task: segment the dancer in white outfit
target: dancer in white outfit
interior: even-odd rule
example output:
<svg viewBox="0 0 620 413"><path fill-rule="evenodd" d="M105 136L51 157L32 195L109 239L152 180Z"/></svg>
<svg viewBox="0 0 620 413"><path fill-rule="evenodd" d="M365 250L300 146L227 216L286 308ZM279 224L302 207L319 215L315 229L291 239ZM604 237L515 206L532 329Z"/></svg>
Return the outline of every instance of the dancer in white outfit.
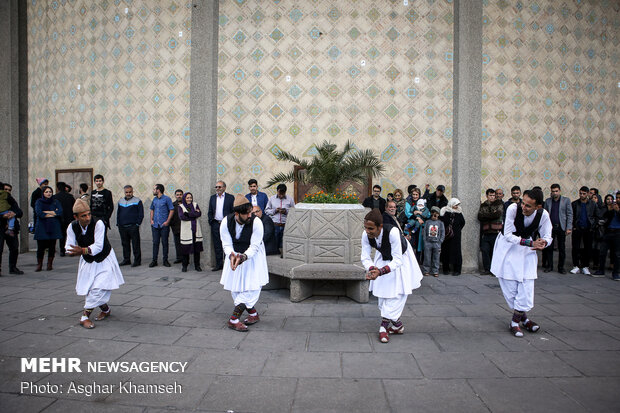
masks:
<svg viewBox="0 0 620 413"><path fill-rule="evenodd" d="M103 220L92 221L90 207L83 199L77 199L72 210L76 220L68 226L65 249L68 256L80 256L79 266L76 287L76 291L78 295L86 296L84 310L80 322L82 326L88 329L94 328L95 324L90 320L90 316L95 307L100 307L101 313L94 319L99 322L110 316L111 312L108 304L111 294L111 290L117 289L125 282L114 252L107 238L107 229Z"/></svg>
<svg viewBox="0 0 620 413"><path fill-rule="evenodd" d="M262 221L252 216L252 204L242 195L236 195L233 207L233 213L222 219L220 227L220 236L224 253L224 266L220 282L226 290L231 291L235 306L233 313L228 322L229 328L243 332L248 330L247 326L259 321L259 315L254 307L259 298L262 286L268 283L269 279L263 236L264 231ZM242 323L239 319L244 310L248 312L248 316Z"/></svg>
<svg viewBox="0 0 620 413"><path fill-rule="evenodd" d="M378 209L374 209L365 216L364 226L365 230L362 235L361 261L367 272L366 278L371 280L369 289L377 298L382 320L379 330L379 340L386 344L389 340L389 333L402 334L405 330L400 318L408 296L415 289L419 288L422 275L411 245L401 234L398 228L387 224L383 225L383 217ZM371 254L371 248L377 249L372 259Z"/></svg>
<svg viewBox="0 0 620 413"><path fill-rule="evenodd" d="M526 313L534 307L534 284L537 277L537 265L538 261L537 250L542 250L551 244L552 238L552 226L548 212L542 208L543 204L543 194L541 190L533 189L524 192L522 204L513 204L508 207L504 226L504 233L499 234L495 243L491 267L491 271L498 279L505 299L509 307L514 310L510 326L511 333L516 337L523 337L523 333L520 328L519 323L529 332L537 332L540 328L538 324L529 319Z"/></svg>

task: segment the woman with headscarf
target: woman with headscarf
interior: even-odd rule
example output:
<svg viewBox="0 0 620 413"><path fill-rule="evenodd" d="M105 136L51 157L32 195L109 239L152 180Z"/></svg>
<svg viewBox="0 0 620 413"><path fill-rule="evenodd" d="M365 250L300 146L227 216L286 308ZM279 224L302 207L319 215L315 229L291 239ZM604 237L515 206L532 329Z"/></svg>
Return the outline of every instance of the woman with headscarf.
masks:
<svg viewBox="0 0 620 413"><path fill-rule="evenodd" d="M405 212L405 206L406 202L404 198L404 192L400 189L396 189L394 192L394 201L396 204L396 216L402 227L406 223L407 219Z"/></svg>
<svg viewBox="0 0 620 413"><path fill-rule="evenodd" d="M442 245L442 261L443 273L446 275L450 273L450 269L452 269L452 275L457 276L461 274L462 265L461 238L462 230L465 224L465 220L461 210L460 201L456 198L451 198L447 206L443 207L440 212L440 219L444 222L445 230L445 239Z"/></svg>
<svg viewBox="0 0 620 413"><path fill-rule="evenodd" d="M200 264L200 252L203 251L203 239L198 219L201 215L201 211L199 207L193 200L193 196L189 191L183 195L182 201L178 207L178 214L181 221L181 227L180 238L182 258L182 272L187 272L190 254L194 254L194 265L196 271L202 271Z"/></svg>
<svg viewBox="0 0 620 413"><path fill-rule="evenodd" d="M49 186L42 187L42 197L37 200L35 204L35 210L36 220L34 238L37 242L37 266L35 271L37 272L42 270L43 261L46 249L48 252L48 256L47 271L54 269L52 267L55 254L56 240L61 239L62 237L61 219L62 215L62 207L59 201L53 198L53 189Z"/></svg>

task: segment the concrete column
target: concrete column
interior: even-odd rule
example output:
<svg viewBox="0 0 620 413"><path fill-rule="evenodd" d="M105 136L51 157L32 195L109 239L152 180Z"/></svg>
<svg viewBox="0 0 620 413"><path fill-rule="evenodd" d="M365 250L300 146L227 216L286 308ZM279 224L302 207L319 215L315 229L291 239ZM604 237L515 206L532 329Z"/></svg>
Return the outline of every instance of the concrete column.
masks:
<svg viewBox="0 0 620 413"><path fill-rule="evenodd" d="M191 38L191 61L190 100L190 191L194 194L195 200L202 209L203 215L200 221L205 245L205 256L213 260L210 232L207 216L210 195L215 192L213 188L216 180L217 156L217 102L218 36L219 2L215 0L194 0L192 5Z"/></svg>
<svg viewBox="0 0 620 413"><path fill-rule="evenodd" d="M0 2L0 48L6 52L0 62L0 94L0 161L0 174L1 180L11 183L13 187L13 195L17 200L24 213L22 220L21 245L23 251L28 249L28 238L27 225L29 218L29 202L27 190L28 163L27 114L28 110L27 61L27 7L26 0L8 0Z"/></svg>
<svg viewBox="0 0 620 413"><path fill-rule="evenodd" d="M466 222L466 226L462 234L463 272L478 272L479 229L477 214L480 204L481 182L481 151L482 103L481 99L482 87L482 22L483 0L454 0L454 57L453 146L453 176L452 180L453 194L460 199Z"/></svg>

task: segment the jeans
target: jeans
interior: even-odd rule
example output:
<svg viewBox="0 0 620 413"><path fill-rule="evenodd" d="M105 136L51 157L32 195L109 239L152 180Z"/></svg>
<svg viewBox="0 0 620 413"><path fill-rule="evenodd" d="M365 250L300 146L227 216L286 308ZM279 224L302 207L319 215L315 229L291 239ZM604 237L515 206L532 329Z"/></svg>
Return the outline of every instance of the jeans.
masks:
<svg viewBox="0 0 620 413"><path fill-rule="evenodd" d="M275 225L275 235L277 242L278 248L282 248L283 244L283 240L284 226L281 226Z"/></svg>
<svg viewBox="0 0 620 413"><path fill-rule="evenodd" d="M163 226L159 228L151 227L152 231L153 245L153 261L157 262L159 250L159 244L161 239L162 249L162 257L164 262L168 260L168 240L169 236L170 228L169 226Z"/></svg>
<svg viewBox="0 0 620 413"><path fill-rule="evenodd" d="M552 244L543 250L543 267L551 269L553 268L553 258L555 243L557 243L559 256L558 261L558 270L563 270L566 257L566 250L565 246L566 242L566 232L558 225L554 225L552 231L552 235L553 239Z"/></svg>
<svg viewBox="0 0 620 413"><path fill-rule="evenodd" d="M139 225L128 225L124 226L119 226L119 231L121 239L123 251L123 262L131 262L131 250L133 247L134 257L134 263L139 264L141 263L141 255L140 236Z"/></svg>
<svg viewBox="0 0 620 413"><path fill-rule="evenodd" d="M599 270L603 272L605 271L605 267L606 257L608 250L611 250L611 261L613 268L612 274L620 274L620 231L616 231L612 232L608 229L603 238L600 250Z"/></svg>
<svg viewBox="0 0 620 413"><path fill-rule="evenodd" d="M581 268L588 267L589 265L592 244L593 236L592 232L588 229L574 228L572 234L572 254L573 266ZM580 247L583 239L583 247Z"/></svg>
<svg viewBox="0 0 620 413"><path fill-rule="evenodd" d="M182 260L181 247L180 236L180 232L176 234L173 230L173 238L175 247L176 259L177 260Z"/></svg>
<svg viewBox="0 0 620 413"><path fill-rule="evenodd" d="M16 268L17 260L19 252L19 248L18 233L15 233L15 236L10 236L5 234L4 231L0 231L0 269L1 271L2 257L4 249L5 241L9 250L9 258L8 256L9 264L9 270L12 270Z"/></svg>
<svg viewBox="0 0 620 413"><path fill-rule="evenodd" d="M439 270L440 258L440 254L441 244L433 242L427 242L424 247L424 256L423 273L438 274Z"/></svg>
<svg viewBox="0 0 620 413"><path fill-rule="evenodd" d="M223 267L223 249L220 236L220 226L221 222L219 221L213 220L211 224L211 234L215 255L216 267Z"/></svg>
<svg viewBox="0 0 620 413"><path fill-rule="evenodd" d="M483 266L485 271L490 271L495 241L498 235L499 234L482 234L480 245L480 249L482 253Z"/></svg>

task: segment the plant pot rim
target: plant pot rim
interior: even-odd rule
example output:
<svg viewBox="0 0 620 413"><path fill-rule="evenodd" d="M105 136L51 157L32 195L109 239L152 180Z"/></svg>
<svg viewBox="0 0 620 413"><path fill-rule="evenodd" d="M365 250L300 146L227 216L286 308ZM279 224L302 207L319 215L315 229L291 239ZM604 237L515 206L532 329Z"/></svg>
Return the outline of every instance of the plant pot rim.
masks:
<svg viewBox="0 0 620 413"><path fill-rule="evenodd" d="M365 208L363 205L359 204L330 203L305 203L297 203L295 206L296 209L324 210L334 209L345 210L364 210Z"/></svg>

